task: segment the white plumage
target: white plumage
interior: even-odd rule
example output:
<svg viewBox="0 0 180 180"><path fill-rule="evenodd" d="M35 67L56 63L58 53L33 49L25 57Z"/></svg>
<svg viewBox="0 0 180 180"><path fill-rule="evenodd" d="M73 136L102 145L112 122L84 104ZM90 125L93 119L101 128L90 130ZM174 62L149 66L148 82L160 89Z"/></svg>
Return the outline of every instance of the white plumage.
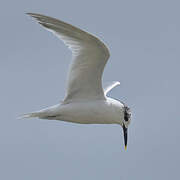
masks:
<svg viewBox="0 0 180 180"><path fill-rule="evenodd" d="M109 91L120 83L116 81L106 85L103 90L102 83L102 76L104 68L110 55L109 51L105 44L96 37L78 28L57 19L42 15L31 13L27 14L31 16L37 20L44 28L48 30L54 34L65 43L72 52L72 62L69 70L67 82L67 88L65 98L61 104L55 105L42 110L26 114L22 117L26 118L33 117L37 117L43 119L49 119L60 120L70 122L86 124L113 124L113 123L121 125L126 135L125 146L127 143L127 127L130 121L130 115L128 121L125 121L125 114L126 106L122 103L114 99L110 98L106 96Z"/></svg>

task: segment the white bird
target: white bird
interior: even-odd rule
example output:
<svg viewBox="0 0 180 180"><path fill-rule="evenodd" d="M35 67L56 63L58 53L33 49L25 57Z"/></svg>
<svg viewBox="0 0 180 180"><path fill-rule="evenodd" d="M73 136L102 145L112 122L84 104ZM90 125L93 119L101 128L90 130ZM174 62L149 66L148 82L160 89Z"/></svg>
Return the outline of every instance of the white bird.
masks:
<svg viewBox="0 0 180 180"><path fill-rule="evenodd" d="M107 96L107 94L111 89L120 84L118 81L113 82L107 85L103 89L102 84L102 76L104 68L110 55L108 49L105 44L93 35L78 28L57 19L42 15L33 13L26 13L36 19L43 27L54 34L65 43L72 52L73 59L69 71L67 82L67 88L65 98L60 104L52 106L42 110L30 113L24 114L21 118L27 118L36 117L41 119L58 120L69 122L85 124L118 124L122 126L124 134L124 138L125 148L126 150L127 144L127 129L129 124L131 120L131 115L130 108L123 103Z"/></svg>

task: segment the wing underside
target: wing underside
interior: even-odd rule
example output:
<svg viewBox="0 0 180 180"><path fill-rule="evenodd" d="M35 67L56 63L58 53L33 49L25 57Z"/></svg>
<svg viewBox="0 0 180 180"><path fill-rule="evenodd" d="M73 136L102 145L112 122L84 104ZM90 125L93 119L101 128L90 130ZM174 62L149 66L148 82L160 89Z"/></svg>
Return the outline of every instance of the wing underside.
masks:
<svg viewBox="0 0 180 180"><path fill-rule="evenodd" d="M103 42L102 42L96 37L82 30L64 22L47 16L31 13L27 13L34 18L45 28L50 31L54 34L60 39L69 47L72 52L72 62L68 73L67 84L67 89L65 98L64 103L68 102L81 99L105 99L104 92L102 86L102 76L105 65L109 57L109 52L107 48Z"/></svg>

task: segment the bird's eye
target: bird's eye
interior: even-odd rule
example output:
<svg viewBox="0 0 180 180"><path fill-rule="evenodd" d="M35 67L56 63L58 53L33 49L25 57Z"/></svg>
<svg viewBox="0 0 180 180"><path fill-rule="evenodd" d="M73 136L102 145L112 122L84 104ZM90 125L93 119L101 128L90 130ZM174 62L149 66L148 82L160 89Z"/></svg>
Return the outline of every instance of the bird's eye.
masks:
<svg viewBox="0 0 180 180"><path fill-rule="evenodd" d="M124 115L124 120L127 122L129 119L128 114L126 112Z"/></svg>
<svg viewBox="0 0 180 180"><path fill-rule="evenodd" d="M126 106L124 113L124 119L127 123L129 121L131 117L131 113L129 108L127 107Z"/></svg>

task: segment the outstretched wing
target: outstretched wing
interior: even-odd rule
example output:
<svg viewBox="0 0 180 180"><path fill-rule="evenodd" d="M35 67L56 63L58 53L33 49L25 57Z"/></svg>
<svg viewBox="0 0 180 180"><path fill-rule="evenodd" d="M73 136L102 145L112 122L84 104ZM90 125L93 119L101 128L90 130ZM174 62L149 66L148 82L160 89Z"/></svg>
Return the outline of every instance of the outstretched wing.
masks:
<svg viewBox="0 0 180 180"><path fill-rule="evenodd" d="M101 79L102 79L102 74L106 63L109 57L109 52L105 44L96 37L82 30L71 25L56 19L47 16L31 13L27 14L38 20L39 24L40 24L48 30L50 31L63 41L70 49L72 51L72 55L73 59L70 67L67 82L67 89L65 98L64 103L66 103L77 100L96 99L105 99L104 91L103 91Z"/></svg>
<svg viewBox="0 0 180 180"><path fill-rule="evenodd" d="M117 86L120 85L120 82L116 81L112 81L114 82L106 83L104 86L104 92L105 96L109 91L112 91L110 90Z"/></svg>

